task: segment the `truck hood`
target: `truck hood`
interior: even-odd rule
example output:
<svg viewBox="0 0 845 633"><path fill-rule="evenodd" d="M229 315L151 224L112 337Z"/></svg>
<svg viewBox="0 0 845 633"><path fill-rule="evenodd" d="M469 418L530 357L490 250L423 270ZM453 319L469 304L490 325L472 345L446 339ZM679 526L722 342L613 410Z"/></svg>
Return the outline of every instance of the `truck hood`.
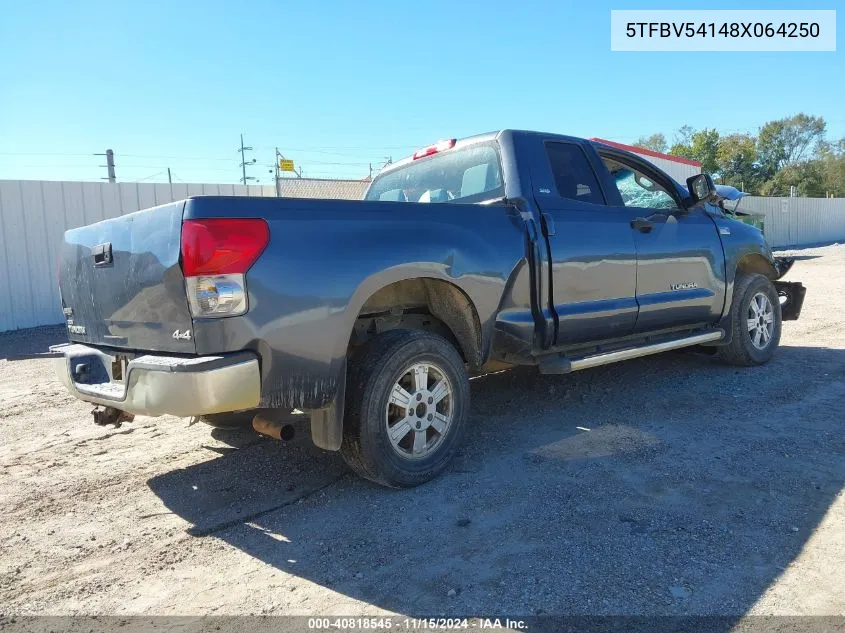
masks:
<svg viewBox="0 0 845 633"><path fill-rule="evenodd" d="M717 184L715 187L717 193L722 200L734 201L738 201L744 196L749 195L745 192L743 192L734 187L726 185L721 185Z"/></svg>
<svg viewBox="0 0 845 633"><path fill-rule="evenodd" d="M719 198L718 203L721 207L736 215L750 215L738 210L741 199L748 194L734 187L726 185L716 185L716 192Z"/></svg>

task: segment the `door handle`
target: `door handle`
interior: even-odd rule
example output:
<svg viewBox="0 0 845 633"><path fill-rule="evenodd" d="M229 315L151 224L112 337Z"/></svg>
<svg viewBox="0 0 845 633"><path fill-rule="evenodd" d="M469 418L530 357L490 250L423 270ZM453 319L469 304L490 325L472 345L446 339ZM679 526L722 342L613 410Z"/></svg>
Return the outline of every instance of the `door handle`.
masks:
<svg viewBox="0 0 845 633"><path fill-rule="evenodd" d="M94 266L104 266L112 263L112 246L110 242L108 242L95 246L92 250L92 255L94 263Z"/></svg>
<svg viewBox="0 0 845 633"><path fill-rule="evenodd" d="M647 233L651 231L654 226L652 222L645 218L641 217L637 217L630 222L630 226L634 229L639 231L643 233Z"/></svg>

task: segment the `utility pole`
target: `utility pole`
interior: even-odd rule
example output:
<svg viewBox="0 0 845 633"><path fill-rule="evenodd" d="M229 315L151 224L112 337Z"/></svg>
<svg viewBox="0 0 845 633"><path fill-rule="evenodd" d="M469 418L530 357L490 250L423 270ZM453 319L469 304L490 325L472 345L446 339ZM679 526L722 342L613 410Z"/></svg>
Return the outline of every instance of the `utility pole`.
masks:
<svg viewBox="0 0 845 633"><path fill-rule="evenodd" d="M274 183L275 181L276 196L281 198L281 191L280 172L279 159L280 153L278 147L276 147L275 150L274 164L275 172Z"/></svg>
<svg viewBox="0 0 845 633"><path fill-rule="evenodd" d="M106 157L106 165L100 165L100 167L107 167L107 178L101 178L103 179L107 179L109 183L115 183L116 181L115 171L114 154L112 149L107 149L104 154L100 153L94 155Z"/></svg>
<svg viewBox="0 0 845 633"><path fill-rule="evenodd" d="M379 167L379 171L383 170L385 168L393 163L392 156L393 155L384 157L384 163ZM371 177L372 175L372 167L371 169Z"/></svg>
<svg viewBox="0 0 845 633"><path fill-rule="evenodd" d="M253 158L251 161L246 161L245 156L245 151L253 151L253 149L250 145L249 147L244 146L243 137L243 133L240 136L240 147L238 151L241 153L242 159L242 163L239 165L242 169L242 177L241 181L246 185L249 180L255 180L255 177L247 177L246 172L246 165L252 165L256 163L256 159Z"/></svg>
<svg viewBox="0 0 845 633"><path fill-rule="evenodd" d="M169 184L173 185L172 184L172 180L171 171L169 167L167 169L168 180Z"/></svg>

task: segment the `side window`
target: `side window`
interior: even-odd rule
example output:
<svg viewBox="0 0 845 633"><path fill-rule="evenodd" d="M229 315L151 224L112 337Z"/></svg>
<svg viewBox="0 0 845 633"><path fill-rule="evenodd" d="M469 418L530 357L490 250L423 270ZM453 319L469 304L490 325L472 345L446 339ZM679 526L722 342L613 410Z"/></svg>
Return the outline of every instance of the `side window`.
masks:
<svg viewBox="0 0 845 633"><path fill-rule="evenodd" d="M630 166L621 163L610 158L603 157L602 159L605 165L610 172L626 207L641 208L649 208L673 210L679 208L674 198L667 192L665 188L649 179L644 173Z"/></svg>
<svg viewBox="0 0 845 633"><path fill-rule="evenodd" d="M595 174L582 148L573 143L547 142L546 149L558 193L563 198L585 202L604 205L605 201L604 197Z"/></svg>

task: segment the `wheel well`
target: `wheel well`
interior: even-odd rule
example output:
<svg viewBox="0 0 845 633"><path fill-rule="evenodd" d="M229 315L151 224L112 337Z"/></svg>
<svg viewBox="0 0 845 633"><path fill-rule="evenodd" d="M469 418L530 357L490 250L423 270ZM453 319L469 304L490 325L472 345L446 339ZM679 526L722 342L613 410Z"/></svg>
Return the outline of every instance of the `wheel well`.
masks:
<svg viewBox="0 0 845 633"><path fill-rule="evenodd" d="M463 291L453 284L438 279L417 278L395 282L376 291L363 305L356 320L349 346L354 348L381 332L394 329L421 329L439 334L452 342L468 364L478 367L483 362L481 348L481 330L479 318L472 302Z"/></svg>
<svg viewBox="0 0 845 633"><path fill-rule="evenodd" d="M742 257L737 264L737 271L744 273L756 273L761 274L772 280L776 279L778 275L777 271L769 261L765 259L761 254L751 253Z"/></svg>

